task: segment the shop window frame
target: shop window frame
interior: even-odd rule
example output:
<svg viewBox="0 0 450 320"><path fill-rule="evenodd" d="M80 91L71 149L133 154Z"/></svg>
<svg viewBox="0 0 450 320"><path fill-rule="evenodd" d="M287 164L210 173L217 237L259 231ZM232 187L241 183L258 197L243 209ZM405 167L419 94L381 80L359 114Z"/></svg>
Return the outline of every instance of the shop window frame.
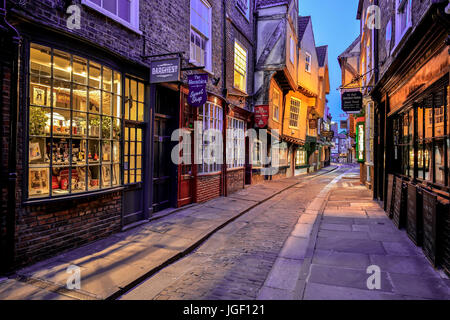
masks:
<svg viewBox="0 0 450 320"><path fill-rule="evenodd" d="M116 66L110 64L79 53L76 49L72 51L66 48L61 48L54 43L36 40L26 42L26 48L25 61L24 65L26 81L26 99L23 105L25 112L23 129L24 145L23 157L24 171L24 177L22 185L23 191L23 204L45 203L70 199L86 198L106 193L123 190L123 137L124 129L123 125L124 105L124 81L125 73ZM100 184L103 166L106 165L102 158L103 156L101 150L99 150L99 162L94 165L99 167L99 187L90 191L86 185L85 190L77 192L72 192L71 187L67 193L57 195L52 193L52 183L51 174L49 174L49 193L43 196L34 197L29 195L29 180L30 160L29 155L30 137L30 111L33 106L30 96L33 94L30 89L31 83L31 51L32 45L44 47L50 49L51 62L53 65L54 53L55 50L66 54L70 57L71 68L70 83L70 106L67 110L71 116L70 134L67 138L72 145L73 131L72 133L73 114L77 112L81 112L86 114L86 119L89 119L89 115L96 115L101 118L106 117L120 121L120 130L118 139L114 139L112 127L110 138L105 140L100 135L98 139L99 145L102 146L102 141L109 141L111 144L110 160L111 172L111 182L109 186L103 188ZM92 89L89 83L89 64L95 64L101 66L101 72L102 80L97 90L102 93L111 92L113 97L120 96L120 116L114 115L113 106L112 102L109 116L101 112L97 113L92 113L89 109L89 93L86 98L86 111L74 110L73 99L73 87L78 84L74 81L73 72L73 62L75 57L86 60L87 72L85 85L87 94ZM104 89L103 78L103 68L111 71L111 79L114 80L114 73L120 74L120 93L116 93L112 82L110 91ZM72 162L72 146L70 146L69 153L70 163L64 166L69 167L69 182L72 178L72 171L75 166ZM118 143L119 147L119 159L117 163L112 159L114 142ZM117 180L117 184L113 184L114 165L118 165L119 169ZM45 107L52 111L61 109L54 105L53 98L51 94L51 102L49 107ZM53 90L54 79L53 68L51 68L50 80L51 82L51 90ZM51 124L50 129L50 145L53 146L52 118L50 120ZM86 176L89 169L94 164L90 163L86 155ZM80 139L86 143L91 139L89 133ZM55 166L51 158L48 167L50 173ZM84 178L88 181L88 177Z"/></svg>

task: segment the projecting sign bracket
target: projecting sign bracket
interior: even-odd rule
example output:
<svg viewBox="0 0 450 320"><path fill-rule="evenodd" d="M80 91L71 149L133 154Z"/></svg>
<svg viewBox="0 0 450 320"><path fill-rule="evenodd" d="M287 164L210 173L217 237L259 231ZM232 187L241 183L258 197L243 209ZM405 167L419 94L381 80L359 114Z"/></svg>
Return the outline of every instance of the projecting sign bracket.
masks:
<svg viewBox="0 0 450 320"><path fill-rule="evenodd" d="M141 56L142 59L149 59L162 57L174 55L178 55L181 58L184 54L186 52L171 52L173 53L157 54L155 55Z"/></svg>

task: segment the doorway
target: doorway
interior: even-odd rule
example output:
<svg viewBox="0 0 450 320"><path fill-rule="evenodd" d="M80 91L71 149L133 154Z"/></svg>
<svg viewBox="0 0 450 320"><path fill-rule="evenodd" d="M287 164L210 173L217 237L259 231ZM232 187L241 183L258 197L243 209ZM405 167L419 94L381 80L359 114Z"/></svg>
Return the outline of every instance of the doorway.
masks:
<svg viewBox="0 0 450 320"><path fill-rule="evenodd" d="M154 123L153 146L153 212L158 212L176 205L177 194L176 181L177 169L171 159L171 154L174 144L171 140L172 132L177 128L180 99L180 92L161 86L156 86L156 93L155 116Z"/></svg>
<svg viewBox="0 0 450 320"><path fill-rule="evenodd" d="M145 153L146 147L145 134L147 127L144 118L147 108L145 104L145 86L143 81L126 76L125 81L125 95L126 99L125 103L124 120L124 150L123 154L124 158L124 184L125 188L123 198L123 217L122 225L126 226L139 221L146 219L147 215L144 209L144 165L146 160Z"/></svg>

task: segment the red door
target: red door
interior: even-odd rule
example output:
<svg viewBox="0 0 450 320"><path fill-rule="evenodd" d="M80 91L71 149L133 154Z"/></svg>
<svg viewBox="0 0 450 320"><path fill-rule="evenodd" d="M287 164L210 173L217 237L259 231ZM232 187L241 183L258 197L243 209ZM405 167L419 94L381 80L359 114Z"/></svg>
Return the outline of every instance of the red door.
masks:
<svg viewBox="0 0 450 320"><path fill-rule="evenodd" d="M190 204L194 202L194 196L193 198L194 190L195 176L193 171L195 166L193 165L194 157L193 151L194 149L194 135L193 131L194 125L194 115L193 108L190 107L187 102L187 97L183 92L181 95L180 122L180 127L190 132L190 139L183 141L182 137L180 143L183 143L183 149L180 153L180 157L187 157L191 159L190 164L180 164L178 170L178 201L177 206L180 207Z"/></svg>

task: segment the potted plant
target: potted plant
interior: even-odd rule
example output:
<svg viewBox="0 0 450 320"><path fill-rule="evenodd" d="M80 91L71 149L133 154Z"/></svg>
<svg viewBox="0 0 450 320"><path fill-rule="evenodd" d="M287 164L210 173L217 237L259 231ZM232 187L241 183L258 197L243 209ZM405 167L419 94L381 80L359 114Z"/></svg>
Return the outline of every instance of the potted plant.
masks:
<svg viewBox="0 0 450 320"><path fill-rule="evenodd" d="M48 120L48 116L47 116L45 111L41 108L31 108L30 113L30 135L37 136L46 134L45 133L45 128Z"/></svg>

